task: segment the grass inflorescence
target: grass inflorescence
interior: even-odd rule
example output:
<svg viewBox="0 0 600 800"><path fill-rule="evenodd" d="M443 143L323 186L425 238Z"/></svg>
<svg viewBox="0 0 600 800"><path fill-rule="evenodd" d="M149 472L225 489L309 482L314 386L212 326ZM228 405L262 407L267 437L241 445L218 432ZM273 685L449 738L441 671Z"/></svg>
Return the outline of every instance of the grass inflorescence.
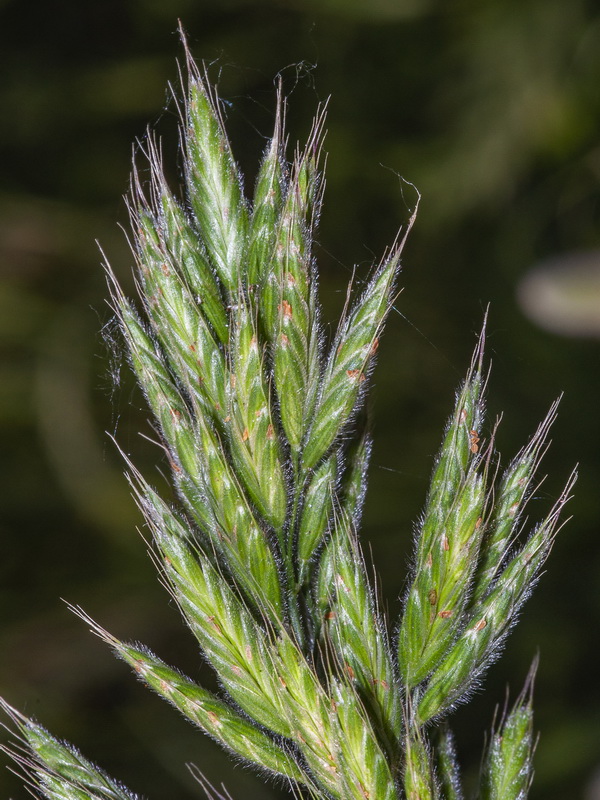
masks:
<svg viewBox="0 0 600 800"><path fill-rule="evenodd" d="M573 479L545 518L527 533L523 516L557 406L501 475L492 439L482 442L485 382L483 333L447 425L416 537L401 619L389 623L379 607L357 538L372 440L361 413L382 332L395 295L403 244L415 215L357 297L352 294L333 340L327 344L322 330L312 243L322 201L323 108L319 111L307 144L286 159L285 103L278 91L274 135L264 153L252 198L247 199L224 127L217 94L189 57L187 95L180 111L184 166L181 196L168 187L157 142L150 134L145 148L147 183L134 168L129 204L139 299L127 299L107 266L113 304L134 372L153 415L170 467L178 503L169 505L129 462L128 476L152 539L155 559L185 621L217 675L221 689L215 695L140 645L121 641L75 609L140 679L239 759L288 784L293 793L331 800L458 800L464 796L447 715L478 686L485 669L498 654L552 547ZM54 800L135 797L72 748L6 705L20 733L20 745L8 749L37 793ZM484 800L523 800L530 785L533 745L530 679L525 692L493 731L483 764L479 796Z"/></svg>

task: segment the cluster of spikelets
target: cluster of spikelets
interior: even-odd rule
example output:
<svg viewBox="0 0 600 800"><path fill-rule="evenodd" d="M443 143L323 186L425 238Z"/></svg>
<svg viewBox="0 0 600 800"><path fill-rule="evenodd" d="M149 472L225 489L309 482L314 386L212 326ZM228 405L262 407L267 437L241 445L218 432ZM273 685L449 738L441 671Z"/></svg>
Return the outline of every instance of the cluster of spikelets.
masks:
<svg viewBox="0 0 600 800"><path fill-rule="evenodd" d="M482 337L447 427L418 531L403 616L391 632L375 598L356 537L364 494L370 440L360 413L379 340L393 298L402 242L395 246L374 273L360 296L351 297L334 339L326 345L320 321L311 243L321 201L320 157L323 115L319 114L306 147L289 163L285 159L284 104L279 96L275 129L259 170L252 202L247 201L220 115L218 98L190 60L188 94L181 113L185 172L184 198L176 198L165 182L158 148L150 136L147 146L150 179L145 187L136 171L130 201L140 309L126 299L111 273L112 298L133 367L158 427L179 500L177 509L166 503L131 464L129 477L153 539L153 551L170 591L220 682L220 696L209 692L140 645L121 642L90 620L93 628L145 683L235 756L288 784L293 793L337 800L457 800L463 796L452 740L446 726L434 727L476 686L508 633L551 548L570 485L546 518L528 534L522 531L522 515L555 412L554 406L534 437L502 473L494 466L493 441L482 442ZM38 792L53 800L122 799L135 797L71 747L7 706L21 734L20 745L9 750ZM492 735L482 769L480 800L522 800L529 790L533 746L530 684Z"/></svg>

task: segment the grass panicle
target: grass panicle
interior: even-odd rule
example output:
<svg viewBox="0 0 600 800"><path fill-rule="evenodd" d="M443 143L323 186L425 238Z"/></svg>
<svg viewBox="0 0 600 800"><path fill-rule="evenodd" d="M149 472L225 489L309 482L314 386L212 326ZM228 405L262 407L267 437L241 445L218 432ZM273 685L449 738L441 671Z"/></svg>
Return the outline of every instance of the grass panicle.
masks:
<svg viewBox="0 0 600 800"><path fill-rule="evenodd" d="M536 481L556 403L529 443L502 473L494 446L495 428L484 442L484 331L448 422L415 540L411 571L399 620L384 615L357 539L372 441L365 401L376 354L396 292L402 249L415 213L356 298L350 285L347 305L336 333L326 342L318 298L313 240L322 204L324 109L319 110L307 143L287 161L284 93L278 87L273 138L263 154L252 196L247 196L226 132L218 94L186 51L188 80L180 114L183 163L181 192L169 188L158 143L151 133L140 151L149 164L134 168L129 202L138 301L127 298L107 266L112 302L133 370L145 397L170 470L176 501L168 504L126 458L130 484L146 522L151 553L163 581L218 679L218 692L208 691L144 647L119 641L77 607L73 609L148 686L239 760L285 783L296 796L338 800L463 800L454 741L444 722L452 708L471 693L500 649L551 550L574 477L544 520L527 532L523 511ZM4 703L20 738L17 748L5 748L24 773L34 793L52 800L133 800L134 796L73 749ZM493 733L483 766L480 800L524 800L530 783L532 753L531 677L522 696Z"/></svg>

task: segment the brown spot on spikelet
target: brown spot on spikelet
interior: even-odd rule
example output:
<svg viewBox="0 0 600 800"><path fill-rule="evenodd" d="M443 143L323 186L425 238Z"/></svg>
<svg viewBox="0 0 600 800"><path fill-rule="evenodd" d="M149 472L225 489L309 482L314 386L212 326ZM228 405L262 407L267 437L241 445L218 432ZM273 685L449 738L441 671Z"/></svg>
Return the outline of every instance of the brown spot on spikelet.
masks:
<svg viewBox="0 0 600 800"><path fill-rule="evenodd" d="M274 436L274 429L273 425L271 423L267 426L266 435L267 439L272 440L273 440Z"/></svg>
<svg viewBox="0 0 600 800"><path fill-rule="evenodd" d="M444 551L448 551L450 548L449 540L445 534L443 534L442 537L441 544L442 542L442 547Z"/></svg>
<svg viewBox="0 0 600 800"><path fill-rule="evenodd" d="M443 610L439 612L438 611L438 616L443 619L447 619L452 617L453 615L453 611L451 610Z"/></svg>
<svg viewBox="0 0 600 800"><path fill-rule="evenodd" d="M330 611L326 613L324 618L327 620L335 619L337 617L337 613L334 611Z"/></svg>
<svg viewBox="0 0 600 800"><path fill-rule="evenodd" d="M475 455L479 450L479 446L480 438L476 430L472 430L469 432L470 440L470 451Z"/></svg>
<svg viewBox="0 0 600 800"><path fill-rule="evenodd" d="M207 711L207 715L210 720L212 724L218 727L221 727L221 723L216 713L212 711Z"/></svg>
<svg viewBox="0 0 600 800"><path fill-rule="evenodd" d="M485 628L487 624L487 619L483 618L472 628L476 631L480 631L484 629Z"/></svg>
<svg viewBox="0 0 600 800"><path fill-rule="evenodd" d="M433 559L431 551L428 554L426 561L426 566L430 568L431 566L432 568L433 560Z"/></svg>
<svg viewBox="0 0 600 800"><path fill-rule="evenodd" d="M247 441L249 437L249 432L247 427L246 427L243 432L242 435L242 441Z"/></svg>
<svg viewBox="0 0 600 800"><path fill-rule="evenodd" d="M433 589L429 591L428 596L429 603L433 606L437 603L438 595L436 589Z"/></svg>
<svg viewBox="0 0 600 800"><path fill-rule="evenodd" d="M288 301L283 300L282 305L278 306L278 310L282 312L284 319L291 319L293 315L292 307Z"/></svg>
<svg viewBox="0 0 600 800"><path fill-rule="evenodd" d="M222 633L222 629L221 628L215 620L214 616L210 616L206 619L208 619L208 621L216 631L220 634Z"/></svg>
<svg viewBox="0 0 600 800"><path fill-rule="evenodd" d="M169 266L165 263L163 262L161 266L161 269L162 271L165 276L169 276L170 275L170 271Z"/></svg>
<svg viewBox="0 0 600 800"><path fill-rule="evenodd" d="M345 371L349 378L358 380L358 382L363 382L365 379L365 375L358 369L353 369Z"/></svg>
<svg viewBox="0 0 600 800"><path fill-rule="evenodd" d="M345 668L348 675L352 681L355 677L355 673L351 665L347 663L346 662Z"/></svg>

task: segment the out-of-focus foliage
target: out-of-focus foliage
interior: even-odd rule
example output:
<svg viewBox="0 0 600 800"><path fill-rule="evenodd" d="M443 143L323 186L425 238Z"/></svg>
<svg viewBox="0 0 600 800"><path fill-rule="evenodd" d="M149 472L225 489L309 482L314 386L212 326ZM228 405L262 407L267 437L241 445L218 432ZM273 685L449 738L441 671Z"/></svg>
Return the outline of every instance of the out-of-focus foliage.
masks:
<svg viewBox="0 0 600 800"><path fill-rule="evenodd" d="M177 85L177 17L182 17L195 57L206 60L226 102L224 110L244 172L249 175L272 127L275 74L281 73L285 91L294 95L287 127L301 139L318 101L331 95L326 149L335 154L327 178L325 214L320 228L322 285L332 319L344 302L341 290L360 252L357 281L398 226L415 197L400 175L422 192L420 215L404 258L403 291L381 348L374 413L375 450L365 523L377 563L389 565L380 577L387 604L396 612L406 554L397 551L398 531L405 531L406 553L428 482L439 430L489 300L494 371L491 414L508 411L498 446L513 453L560 391L566 392L546 463L556 482L542 485L538 493L553 498L576 460L581 470L568 533L559 543L508 654L489 675L487 696L461 712L457 743L460 759L478 765L480 718L489 718L491 698L502 701L506 681L518 686L536 648L540 649L535 725L541 729L532 799L582 795L600 761L600 694L595 677L595 636L600 616L600 558L597 505L600 379L598 341L562 338L537 328L519 310L515 289L532 264L600 246L600 13L592 2L555 0L320 0L108 0L102 3L52 2L36 5L7 0L0 4L0 417L2 449L0 600L0 690L10 701L59 732L120 777L155 797L195 797L194 780L182 785L166 765L193 761L236 794L240 772L226 773L227 760L141 689L68 614L58 597L80 603L117 635L144 639L160 654L195 670L195 657L174 609L169 610L135 531L139 518L121 476L121 464L105 432L115 433L124 449L154 462L153 446L136 434L137 429L152 437L141 398L124 377L113 390L120 354L108 354L98 330L112 334L96 238L127 283L132 259L114 221L126 217L120 197L127 188L131 139L144 137L144 125L153 116L166 139L174 138L176 110L163 93L166 79ZM25 790L0 773L3 795L22 798Z"/></svg>
<svg viewBox="0 0 600 800"><path fill-rule="evenodd" d="M518 295L521 307L531 319L545 329L564 335L600 338L600 251L592 250L579 253L569 253L547 261L528 271L520 282L518 288Z"/></svg>

